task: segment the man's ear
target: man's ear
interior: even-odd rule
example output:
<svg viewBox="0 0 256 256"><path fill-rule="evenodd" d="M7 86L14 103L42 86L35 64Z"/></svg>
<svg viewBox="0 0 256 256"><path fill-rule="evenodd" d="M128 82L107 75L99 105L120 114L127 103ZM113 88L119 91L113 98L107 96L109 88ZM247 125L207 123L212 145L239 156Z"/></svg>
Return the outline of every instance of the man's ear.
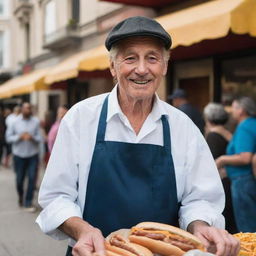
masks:
<svg viewBox="0 0 256 256"><path fill-rule="evenodd" d="M168 67L168 61L166 61L164 62L163 73L162 73L164 77L167 73Z"/></svg>
<svg viewBox="0 0 256 256"><path fill-rule="evenodd" d="M110 61L110 70L112 77L116 78L114 77L116 77L116 73L114 65L114 63L111 59Z"/></svg>
<svg viewBox="0 0 256 256"><path fill-rule="evenodd" d="M167 74L168 66L169 61L171 52L169 50L169 57L167 61L166 59L164 64L165 66L164 65L163 76L165 76Z"/></svg>
<svg viewBox="0 0 256 256"><path fill-rule="evenodd" d="M163 77L164 76L167 74L168 66L168 62L165 62L163 73Z"/></svg>

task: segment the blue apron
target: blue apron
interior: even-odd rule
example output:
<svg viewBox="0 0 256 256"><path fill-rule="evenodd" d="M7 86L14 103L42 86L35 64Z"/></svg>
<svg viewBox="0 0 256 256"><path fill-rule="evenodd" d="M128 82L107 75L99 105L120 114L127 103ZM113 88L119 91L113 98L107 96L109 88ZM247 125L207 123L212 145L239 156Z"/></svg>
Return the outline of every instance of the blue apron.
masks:
<svg viewBox="0 0 256 256"><path fill-rule="evenodd" d="M89 173L83 219L93 226L99 228L105 236L114 231L121 228L129 228L143 221L153 221L165 223L178 226L178 216L179 206L177 196L175 173L171 150L170 130L167 118L163 115L161 118L163 129L163 146L148 144L139 144L111 141L105 141L106 124L108 104L108 97L106 97L101 111L98 128L95 146ZM72 248L68 248L67 256L71 255Z"/></svg>

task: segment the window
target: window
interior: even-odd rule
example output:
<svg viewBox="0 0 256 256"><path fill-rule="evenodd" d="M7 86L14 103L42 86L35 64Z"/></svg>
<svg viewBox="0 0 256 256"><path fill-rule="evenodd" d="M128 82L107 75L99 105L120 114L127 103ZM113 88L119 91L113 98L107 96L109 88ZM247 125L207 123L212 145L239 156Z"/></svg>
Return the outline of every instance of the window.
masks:
<svg viewBox="0 0 256 256"><path fill-rule="evenodd" d="M52 33L56 30L56 6L54 1L49 1L45 6L45 13L44 30L44 34L47 35L51 34Z"/></svg>
<svg viewBox="0 0 256 256"><path fill-rule="evenodd" d="M4 0L0 0L0 16L6 16L8 12L8 3L9 1Z"/></svg>
<svg viewBox="0 0 256 256"><path fill-rule="evenodd" d="M1 69L4 65L4 32L2 31L0 31L0 67Z"/></svg>
<svg viewBox="0 0 256 256"><path fill-rule="evenodd" d="M252 55L248 56L240 57L224 60L222 63L222 77L221 81L222 85L222 102L227 105L230 105L233 99L240 96L248 96L252 97L256 100L256 55Z"/></svg>
<svg viewBox="0 0 256 256"><path fill-rule="evenodd" d="M0 15L3 15L4 13L4 5L3 1L5 0L0 0Z"/></svg>
<svg viewBox="0 0 256 256"><path fill-rule="evenodd" d="M77 23L79 22L80 10L80 4L79 0L71 0L71 7L72 5L71 10L72 14L71 16L73 21Z"/></svg>
<svg viewBox="0 0 256 256"><path fill-rule="evenodd" d="M0 69L3 68L8 68L10 65L10 34L8 30L0 30Z"/></svg>

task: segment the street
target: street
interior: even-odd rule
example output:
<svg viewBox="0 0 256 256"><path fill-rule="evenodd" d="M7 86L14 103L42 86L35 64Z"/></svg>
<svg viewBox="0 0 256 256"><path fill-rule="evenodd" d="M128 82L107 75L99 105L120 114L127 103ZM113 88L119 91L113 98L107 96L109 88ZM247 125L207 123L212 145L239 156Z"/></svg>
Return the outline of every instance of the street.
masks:
<svg viewBox="0 0 256 256"><path fill-rule="evenodd" d="M65 255L66 245L67 247L67 241L57 241L43 234L35 222L36 217L38 216L39 212L33 213L26 212L22 209L18 207L17 197L15 187L15 176L12 169L6 169L1 166L0 169L0 256L47 256L45 255L54 256L61 256Z"/></svg>

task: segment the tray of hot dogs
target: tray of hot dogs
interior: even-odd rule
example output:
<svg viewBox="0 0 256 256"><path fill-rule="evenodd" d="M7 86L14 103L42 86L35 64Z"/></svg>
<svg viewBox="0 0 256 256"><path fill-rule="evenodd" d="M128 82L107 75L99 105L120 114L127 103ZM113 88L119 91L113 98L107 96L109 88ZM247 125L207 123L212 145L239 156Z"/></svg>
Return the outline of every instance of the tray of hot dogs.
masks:
<svg viewBox="0 0 256 256"><path fill-rule="evenodd" d="M190 233L176 227L160 223L152 222L142 222L128 230L124 229L111 233L106 239L106 252L107 256L152 256L156 255L167 256L173 255L178 256L209 256L214 254L207 253L205 248L198 238Z"/></svg>

